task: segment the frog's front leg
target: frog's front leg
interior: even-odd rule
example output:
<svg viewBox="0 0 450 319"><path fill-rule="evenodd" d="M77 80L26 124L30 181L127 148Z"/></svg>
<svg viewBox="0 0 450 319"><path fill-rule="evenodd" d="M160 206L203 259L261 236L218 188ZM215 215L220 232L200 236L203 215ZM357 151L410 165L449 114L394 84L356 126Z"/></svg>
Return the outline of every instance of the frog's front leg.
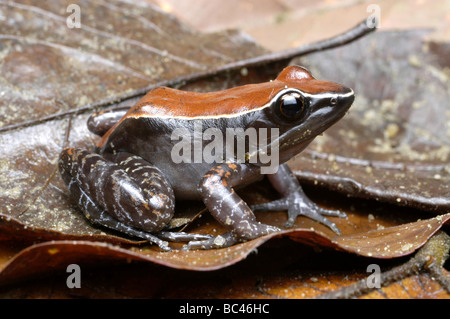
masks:
<svg viewBox="0 0 450 319"><path fill-rule="evenodd" d="M69 189L71 196L83 212L87 219L96 224L136 237L144 239L156 244L164 250L168 250L167 243L151 233L157 233L162 238L169 240L186 240L210 238L203 236L190 236L190 234L175 234L160 231L170 221L174 212L175 199L173 190L161 171L141 158L125 152L120 152L116 154L108 154L106 158L98 154L79 149L67 148L61 154L59 164L60 173Z"/></svg>
<svg viewBox="0 0 450 319"><path fill-rule="evenodd" d="M335 233L340 234L339 230L335 224L323 216L346 217L345 213L338 211L325 209L318 206L307 197L303 191L297 179L287 165L288 164L281 164L276 174L268 175L268 177L271 183L282 196L280 200L251 206L253 210L264 211L288 210L288 219L285 225L287 227L291 227L294 223L297 217L301 215L308 217L321 223L327 226L335 232Z"/></svg>
<svg viewBox="0 0 450 319"><path fill-rule="evenodd" d="M207 240L190 242L184 249L198 248L202 249L221 248L230 246L239 241L251 240L273 232L279 231L279 228L261 223L257 221L255 216L247 204L234 191L233 186L239 184L246 179L246 173L250 173L245 166L233 163L225 163L213 167L203 178L199 185L199 192L204 203L212 215L218 222L229 230L229 232Z"/></svg>

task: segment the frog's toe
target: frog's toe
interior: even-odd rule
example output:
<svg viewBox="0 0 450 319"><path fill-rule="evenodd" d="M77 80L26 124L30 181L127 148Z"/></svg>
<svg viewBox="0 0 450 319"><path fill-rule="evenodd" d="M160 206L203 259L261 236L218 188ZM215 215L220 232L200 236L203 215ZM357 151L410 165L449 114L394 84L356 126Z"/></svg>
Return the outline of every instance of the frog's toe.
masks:
<svg viewBox="0 0 450 319"><path fill-rule="evenodd" d="M319 207L317 207L319 211L322 216L328 216L335 217L346 218L347 216L347 214L338 210L332 210L326 209Z"/></svg>
<svg viewBox="0 0 450 319"><path fill-rule="evenodd" d="M181 249L184 249L182 250L201 249L205 250L212 249L225 248L233 245L239 241L238 237L232 233L224 233L226 234L216 236L205 240L201 240L191 241Z"/></svg>
<svg viewBox="0 0 450 319"><path fill-rule="evenodd" d="M158 233L158 237L165 240L172 242L179 242L194 241L207 240L213 238L214 236L206 234L198 234L194 233L178 232L162 231Z"/></svg>
<svg viewBox="0 0 450 319"><path fill-rule="evenodd" d="M249 207L254 211L262 211L260 212L274 211L287 210L289 206L289 199L290 198L287 197L264 203L252 205Z"/></svg>
<svg viewBox="0 0 450 319"><path fill-rule="evenodd" d="M346 217L346 214L336 210L330 210L324 209L315 205L311 207L306 206L302 207L299 205L292 205L288 210L288 219L284 226L288 228L293 226L297 217L300 216L304 216L316 221L328 227L335 233L340 236L340 231L336 224L332 222L324 216L341 217Z"/></svg>

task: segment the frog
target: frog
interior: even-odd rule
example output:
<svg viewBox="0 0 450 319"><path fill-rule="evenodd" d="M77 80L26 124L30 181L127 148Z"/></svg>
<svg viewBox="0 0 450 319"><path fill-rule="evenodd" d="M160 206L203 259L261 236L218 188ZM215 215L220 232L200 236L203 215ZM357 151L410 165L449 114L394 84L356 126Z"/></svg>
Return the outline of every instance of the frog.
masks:
<svg viewBox="0 0 450 319"><path fill-rule="evenodd" d="M292 227L298 216L304 216L324 225L339 236L340 230L329 217L347 218L342 211L320 207L307 196L287 162L301 152L316 138L345 115L354 101L355 95L352 89L336 82L317 80L306 67L291 65L283 69L276 78L267 82L248 84L213 92L191 92L163 86L153 88L131 108L113 108L92 114L88 120L88 129L101 137L93 149L65 147L60 154L58 165L60 174L68 189L70 196L84 215L93 225L106 228L155 244L165 251L171 250L169 242L184 242L182 249L221 249L279 232L281 228L258 221L254 212L287 211L286 228ZM176 204L180 200L201 200L212 217L227 230L217 235L170 231L167 226L174 217ZM266 177L280 198L269 202L249 205L236 192ZM212 158L193 160L192 152L205 149L213 143L203 134L212 129L216 139L227 135L230 129L244 130L245 136L236 134L229 141L244 143L241 155L237 156L236 145L229 147L229 143L216 144ZM250 137L265 137L250 146ZM267 157L270 152L273 156L268 165ZM197 146L189 148L189 141Z"/></svg>

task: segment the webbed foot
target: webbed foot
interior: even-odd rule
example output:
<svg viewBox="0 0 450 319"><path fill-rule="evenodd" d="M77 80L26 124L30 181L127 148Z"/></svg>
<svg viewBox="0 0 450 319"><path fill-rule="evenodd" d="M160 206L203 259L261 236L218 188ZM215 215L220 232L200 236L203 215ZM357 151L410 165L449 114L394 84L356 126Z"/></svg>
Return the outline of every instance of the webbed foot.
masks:
<svg viewBox="0 0 450 319"><path fill-rule="evenodd" d="M340 236L340 231L336 225L324 216L340 217L342 218L347 217L345 213L335 210L329 210L320 207L309 199L303 191L297 179L290 169L287 164L282 164L276 173L267 176L268 178L276 190L281 194L282 198L278 200L262 204L254 205L251 208L256 211L277 211L286 210L288 213L288 218L285 227L292 227L295 221L298 216L304 216L323 224L330 228L334 232Z"/></svg>
<svg viewBox="0 0 450 319"><path fill-rule="evenodd" d="M325 209L319 206L313 202L305 195L301 189L293 192L288 196L278 200L266 203L251 206L252 210L257 211L274 211L287 210L288 214L288 218L285 227L292 227L295 221L298 216L304 216L321 223L325 225L338 235L340 235L340 231L336 224L332 222L324 216L337 217L345 218L347 215L341 211Z"/></svg>

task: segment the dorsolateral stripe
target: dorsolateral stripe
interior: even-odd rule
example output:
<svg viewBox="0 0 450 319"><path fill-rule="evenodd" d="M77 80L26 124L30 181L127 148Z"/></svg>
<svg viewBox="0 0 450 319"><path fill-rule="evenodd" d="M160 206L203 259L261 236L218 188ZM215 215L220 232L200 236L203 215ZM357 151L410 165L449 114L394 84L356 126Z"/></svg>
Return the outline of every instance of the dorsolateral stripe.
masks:
<svg viewBox="0 0 450 319"><path fill-rule="evenodd" d="M278 93L267 103L260 107L229 114L209 115L188 116L171 114L157 114L139 113L135 115L130 114L128 117L137 119L140 118L152 118L171 119L173 118L187 120L211 119L230 118L240 117L239 116L257 111L262 110L270 106L281 96L285 94L290 92L294 92L299 93L306 97L313 98L330 98L338 96L345 97L354 95L353 89L348 92L343 94L339 93L331 93L329 92L313 94L309 93L293 88L286 88Z"/></svg>

